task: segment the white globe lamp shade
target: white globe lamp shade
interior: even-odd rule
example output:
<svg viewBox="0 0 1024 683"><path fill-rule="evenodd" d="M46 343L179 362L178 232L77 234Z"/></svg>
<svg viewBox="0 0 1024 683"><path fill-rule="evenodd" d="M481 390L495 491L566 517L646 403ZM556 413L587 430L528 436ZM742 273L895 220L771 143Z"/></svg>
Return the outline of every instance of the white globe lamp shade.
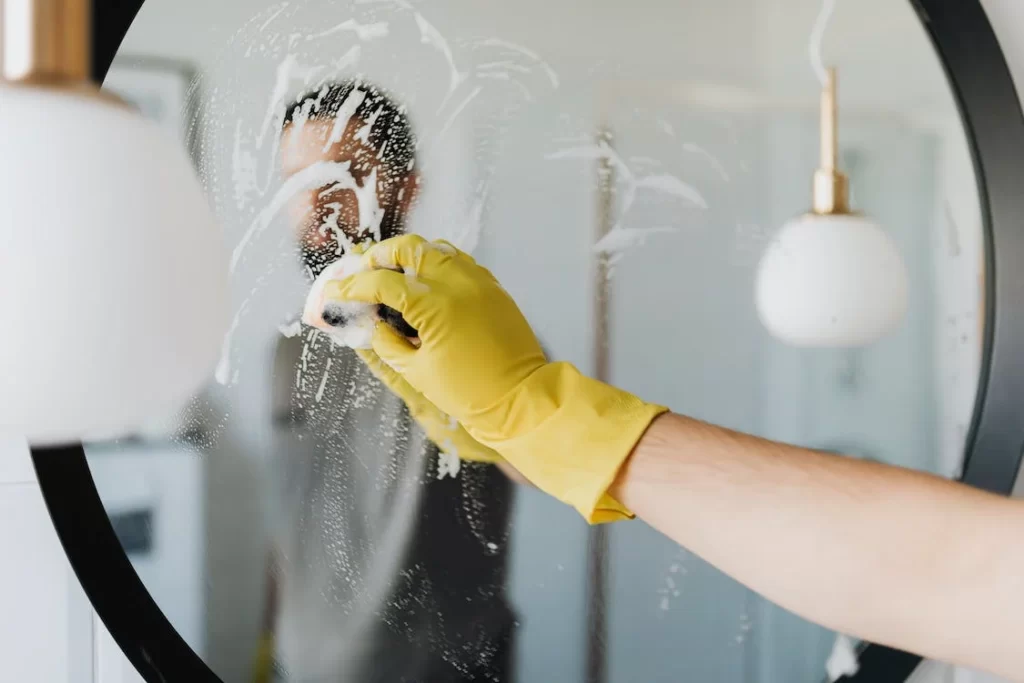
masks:
<svg viewBox="0 0 1024 683"><path fill-rule="evenodd" d="M906 314L908 295L908 280L904 263L894 242L878 225L863 217L855 215L820 215L808 214L786 224L770 243L761 260L756 275L756 306L761 322L774 337L787 344L800 347L849 347L870 344L892 331Z"/></svg>
<svg viewBox="0 0 1024 683"><path fill-rule="evenodd" d="M835 68L829 68L822 89L820 107L821 163L814 175L811 212L786 224L770 243L760 262L756 276L755 297L759 317L768 331L782 342L797 347L847 347L867 345L881 338L895 328L906 312L908 295L907 272L896 245L877 224L849 209L849 180L838 168L838 124Z"/></svg>
<svg viewBox="0 0 1024 683"><path fill-rule="evenodd" d="M227 256L223 239L185 152L160 129L121 105L76 90L0 84L0 325L0 433L25 435L32 444L52 445L130 432L151 418L178 409L212 372L228 318Z"/></svg>

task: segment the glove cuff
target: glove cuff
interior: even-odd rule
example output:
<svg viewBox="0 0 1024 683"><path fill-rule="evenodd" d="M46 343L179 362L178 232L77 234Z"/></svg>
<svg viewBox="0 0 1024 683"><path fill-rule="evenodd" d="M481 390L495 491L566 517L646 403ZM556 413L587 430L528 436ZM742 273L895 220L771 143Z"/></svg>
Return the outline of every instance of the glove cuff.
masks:
<svg viewBox="0 0 1024 683"><path fill-rule="evenodd" d="M667 408L646 403L635 396L585 376L569 363L549 363L527 378L504 405L499 426L494 425L484 433L473 432L473 436L498 452L535 485L575 508L592 524L632 518L632 513L607 494L620 469L655 417L665 412Z"/></svg>

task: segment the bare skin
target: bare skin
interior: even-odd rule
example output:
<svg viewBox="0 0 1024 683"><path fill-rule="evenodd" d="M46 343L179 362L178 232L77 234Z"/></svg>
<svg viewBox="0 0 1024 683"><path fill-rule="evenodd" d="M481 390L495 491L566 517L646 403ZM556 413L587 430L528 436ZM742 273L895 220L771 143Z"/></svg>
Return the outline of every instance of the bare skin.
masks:
<svg viewBox="0 0 1024 683"><path fill-rule="evenodd" d="M1019 646L1024 627L1024 504L919 472L827 454L767 441L669 413L654 421L619 474L610 492L649 524L768 599L812 621L855 637L1024 681L1024 649Z"/></svg>

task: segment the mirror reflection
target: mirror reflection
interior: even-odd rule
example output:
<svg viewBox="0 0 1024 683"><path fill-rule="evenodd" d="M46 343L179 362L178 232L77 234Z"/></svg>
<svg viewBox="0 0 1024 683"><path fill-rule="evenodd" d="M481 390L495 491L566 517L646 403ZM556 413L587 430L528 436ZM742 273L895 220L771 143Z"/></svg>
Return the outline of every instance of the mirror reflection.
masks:
<svg viewBox="0 0 1024 683"><path fill-rule="evenodd" d="M234 317L209 387L186 407L131 438L86 446L95 481L126 551L157 602L185 639L224 681L821 681L835 672L837 636L770 604L637 520L594 528L454 429L443 439L419 409L375 376L358 354L299 321L311 279L362 242L410 232L449 240L492 270L515 297L550 355L678 412L774 439L956 477L974 406L981 357L983 228L969 148L940 62L910 4L870 0L840 4L824 24L818 1L744 0L603 5L580 1L475 4L458 0L327 2L147 0L122 47L107 84L189 147L232 250ZM801 350L782 345L763 329L755 308L753 275L774 231L810 207L810 176L819 161L817 56L840 69L840 163L850 177L854 204L885 228L906 263L910 286L908 315L894 332L871 346L845 350Z"/></svg>

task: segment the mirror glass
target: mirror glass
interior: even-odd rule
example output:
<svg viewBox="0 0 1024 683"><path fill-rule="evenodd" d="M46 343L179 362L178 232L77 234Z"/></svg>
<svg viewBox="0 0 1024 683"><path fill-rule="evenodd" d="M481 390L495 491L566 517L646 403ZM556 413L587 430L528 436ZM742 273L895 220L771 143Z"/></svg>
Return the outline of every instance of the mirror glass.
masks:
<svg viewBox="0 0 1024 683"><path fill-rule="evenodd" d="M297 322L310 279L353 239L411 231L452 241L493 270L529 316L549 354L684 414L783 441L956 477L963 459L982 359L983 229L970 152L944 71L910 2L874 0L840 3L825 24L817 0L637 0L633 2L454 0L147 0L124 42L106 84L164 127L192 156L227 238L235 308L220 360L205 390L179 411L120 441L86 445L95 481L126 551L160 607L185 639L224 681L520 681L788 683L826 680L837 636L777 608L638 521L591 529L572 511L497 467L438 455L398 398L370 376L357 357ZM754 303L754 268L774 231L810 207L810 178L817 161L818 57L840 69L840 162L851 178L854 206L878 221L897 243L910 275L910 311L898 330L872 346L849 350L799 350L777 343L760 326Z"/></svg>

